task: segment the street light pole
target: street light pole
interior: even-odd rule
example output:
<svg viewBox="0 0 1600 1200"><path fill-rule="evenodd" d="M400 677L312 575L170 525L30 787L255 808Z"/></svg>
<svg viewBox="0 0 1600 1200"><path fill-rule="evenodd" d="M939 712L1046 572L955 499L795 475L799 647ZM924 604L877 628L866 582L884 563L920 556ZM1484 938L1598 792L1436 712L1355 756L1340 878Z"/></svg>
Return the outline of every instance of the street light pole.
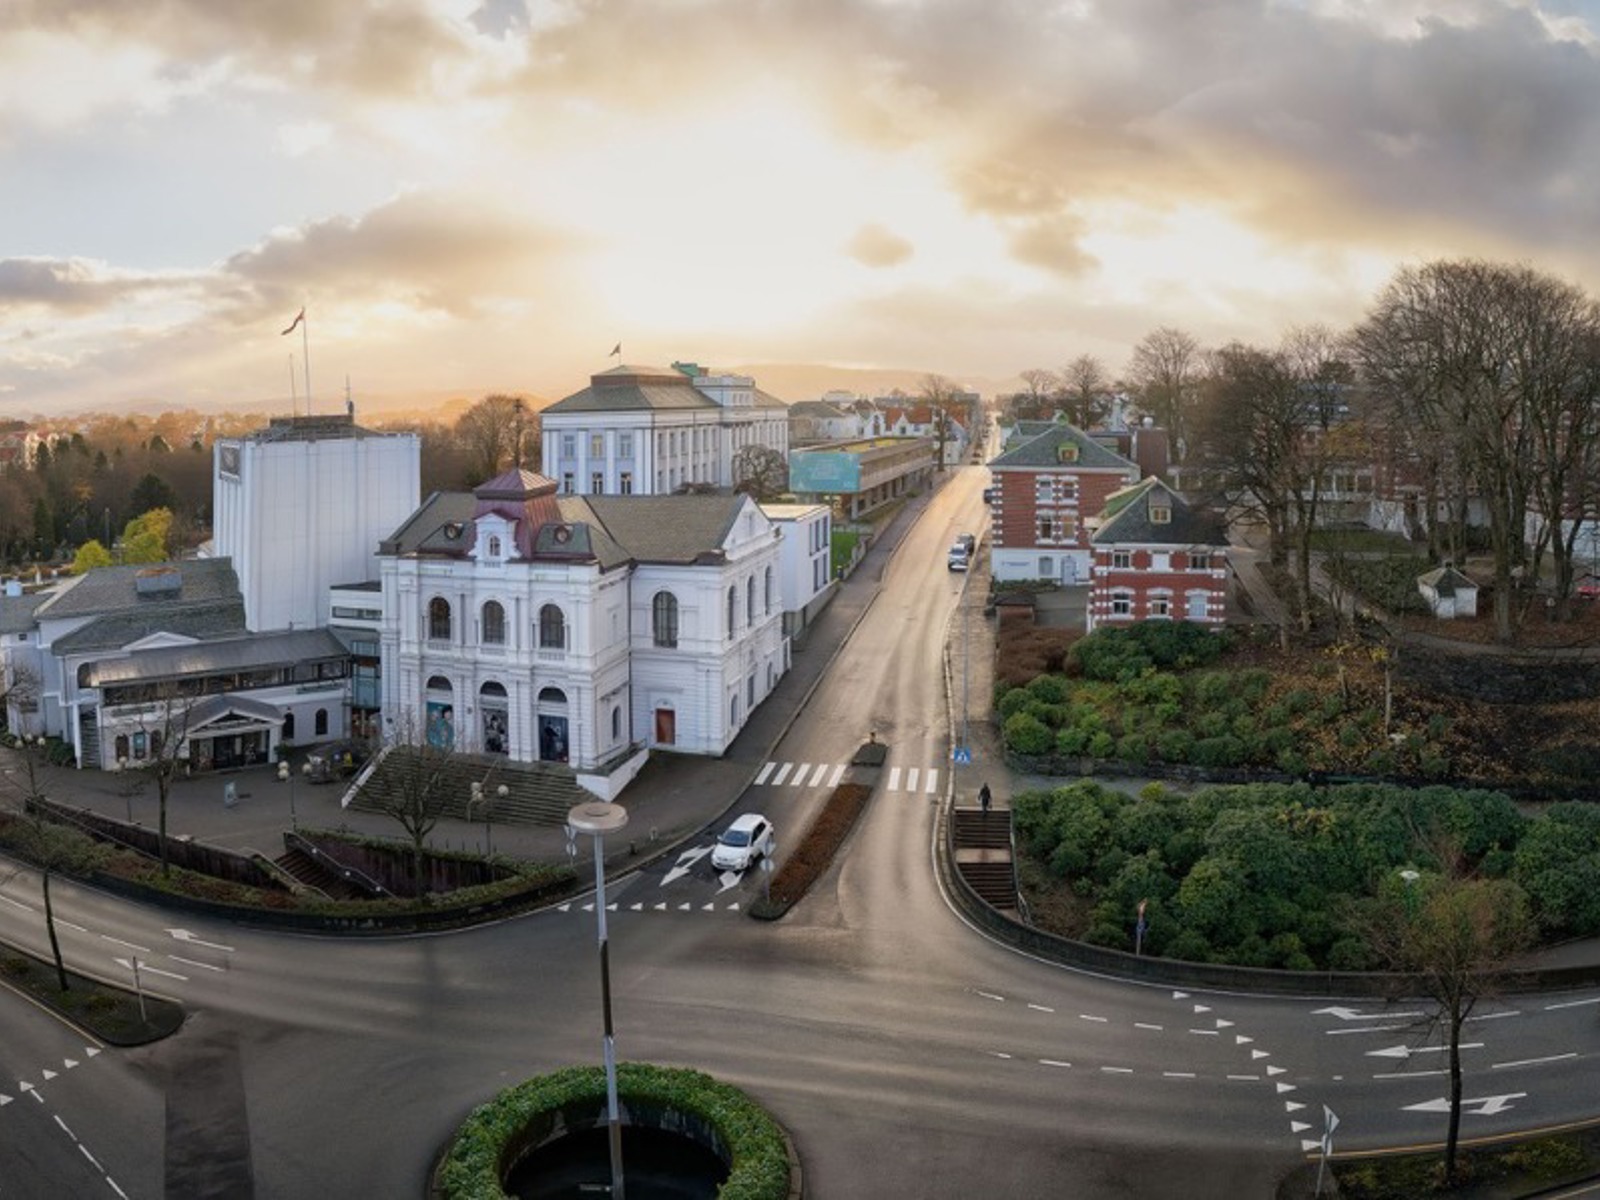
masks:
<svg viewBox="0 0 1600 1200"><path fill-rule="evenodd" d="M568 828L575 833L587 833L593 836L596 888L596 907L602 990L603 1026L603 1056L606 1081L611 1170L611 1195L614 1200L625 1200L621 1141L621 1129L617 1087L609 970L604 870L603 834L620 830L627 824L627 812L620 805L595 800L569 810Z"/></svg>

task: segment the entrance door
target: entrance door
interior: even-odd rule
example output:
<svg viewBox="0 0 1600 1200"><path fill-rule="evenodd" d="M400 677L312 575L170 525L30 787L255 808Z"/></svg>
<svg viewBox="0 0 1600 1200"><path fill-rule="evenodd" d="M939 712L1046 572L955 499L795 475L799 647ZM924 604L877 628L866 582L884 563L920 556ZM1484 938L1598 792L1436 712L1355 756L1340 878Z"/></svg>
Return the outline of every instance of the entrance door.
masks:
<svg viewBox="0 0 1600 1200"><path fill-rule="evenodd" d="M668 708L657 708L655 712L655 742L659 745L675 745L675 710Z"/></svg>

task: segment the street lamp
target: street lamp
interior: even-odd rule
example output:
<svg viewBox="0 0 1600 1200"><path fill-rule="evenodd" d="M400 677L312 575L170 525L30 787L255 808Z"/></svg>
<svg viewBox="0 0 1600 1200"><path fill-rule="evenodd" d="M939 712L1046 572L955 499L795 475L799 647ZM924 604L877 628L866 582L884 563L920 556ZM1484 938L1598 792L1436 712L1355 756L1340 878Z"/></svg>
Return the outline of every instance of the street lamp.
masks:
<svg viewBox="0 0 1600 1200"><path fill-rule="evenodd" d="M1408 919L1414 919L1416 914L1416 883L1421 877L1420 871L1410 868L1403 868L1398 871L1398 875L1405 885L1404 893Z"/></svg>
<svg viewBox="0 0 1600 1200"><path fill-rule="evenodd" d="M609 974L603 847L603 835L621 830L627 823L627 812L621 805L600 801L593 801L573 807L568 813L569 853L577 853L571 839L578 833L592 834L596 883L596 908L601 971L603 1022L603 1053L606 1082L613 1200L624 1200L624 1185Z"/></svg>

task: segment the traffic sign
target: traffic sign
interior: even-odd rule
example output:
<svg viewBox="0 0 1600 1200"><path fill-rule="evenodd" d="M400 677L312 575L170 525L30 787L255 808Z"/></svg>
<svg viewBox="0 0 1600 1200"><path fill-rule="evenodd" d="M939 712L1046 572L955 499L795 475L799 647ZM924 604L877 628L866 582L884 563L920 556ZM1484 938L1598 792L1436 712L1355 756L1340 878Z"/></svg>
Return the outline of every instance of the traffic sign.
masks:
<svg viewBox="0 0 1600 1200"><path fill-rule="evenodd" d="M972 760L972 755L969 747L959 746L954 748L953 755L953 761L957 764L969 765Z"/></svg>

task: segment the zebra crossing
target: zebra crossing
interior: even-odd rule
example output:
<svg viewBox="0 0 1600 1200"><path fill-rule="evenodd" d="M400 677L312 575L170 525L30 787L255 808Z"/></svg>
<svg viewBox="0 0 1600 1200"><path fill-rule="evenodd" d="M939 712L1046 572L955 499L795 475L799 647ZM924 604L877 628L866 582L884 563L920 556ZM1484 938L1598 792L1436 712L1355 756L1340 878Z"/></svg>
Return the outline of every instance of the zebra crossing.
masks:
<svg viewBox="0 0 1600 1200"><path fill-rule="evenodd" d="M776 788L836 788L845 774L847 763L803 763L767 761L754 779L754 785ZM882 787L885 791L927 795L937 794L941 769L934 767L908 767L892 766L887 768Z"/></svg>

